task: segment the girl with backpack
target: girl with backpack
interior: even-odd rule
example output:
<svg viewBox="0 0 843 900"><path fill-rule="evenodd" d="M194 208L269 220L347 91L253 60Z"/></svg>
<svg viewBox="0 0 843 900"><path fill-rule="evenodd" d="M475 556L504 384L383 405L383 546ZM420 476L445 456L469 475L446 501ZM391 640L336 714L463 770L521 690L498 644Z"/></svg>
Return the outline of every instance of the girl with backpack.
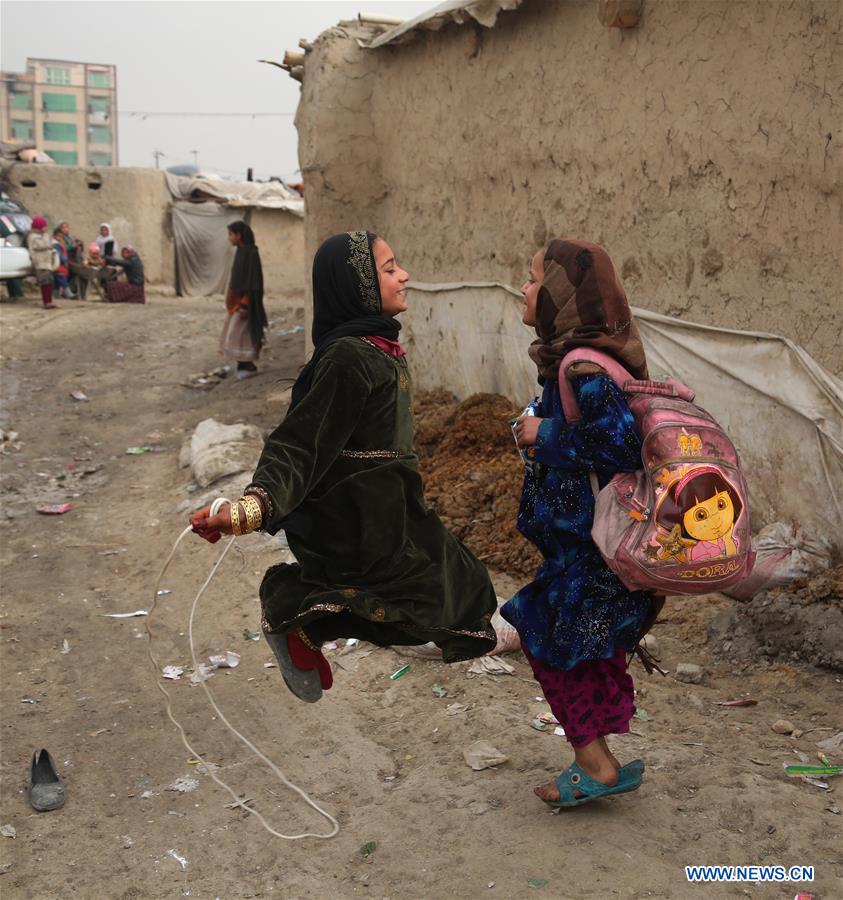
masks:
<svg viewBox="0 0 843 900"><path fill-rule="evenodd" d="M552 782L535 788L536 795L553 808L577 806L600 797L635 790L642 782L644 765L639 759L622 766L607 746L606 735L627 733L635 709L632 677L627 673L627 657L654 619L660 605L652 593L629 591L606 565L591 537L594 509L593 479L602 487L616 474L641 468L641 442L625 396L606 373L593 363L579 363L567 372L582 416L577 423L566 422L559 390L560 362L573 348L589 348L610 355L637 379L648 379L644 349L622 287L606 250L598 245L579 240L555 239L533 256L529 278L522 287L524 323L535 328L537 337L528 350L543 388L540 400L514 424L517 444L529 457L517 522L519 529L545 557L533 580L503 606L501 615L517 629L532 671L574 751L575 761Z"/></svg>

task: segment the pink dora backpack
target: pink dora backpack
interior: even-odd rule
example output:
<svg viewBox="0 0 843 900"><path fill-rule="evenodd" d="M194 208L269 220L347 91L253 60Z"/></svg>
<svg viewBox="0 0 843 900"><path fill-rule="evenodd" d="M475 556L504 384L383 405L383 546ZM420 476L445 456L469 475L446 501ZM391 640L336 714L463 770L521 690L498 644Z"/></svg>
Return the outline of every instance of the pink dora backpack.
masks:
<svg viewBox="0 0 843 900"><path fill-rule="evenodd" d="M581 418L569 378L572 365L589 362L603 370L624 391L642 441L642 469L631 473L618 473L596 496L592 537L608 566L630 590L647 590L662 594L705 594L732 586L751 573L755 557L751 544L747 490L735 446L710 414L693 402L695 393L685 385L671 378L663 382L635 380L612 356L584 347L569 352L560 364L559 387L566 419L571 423Z"/></svg>

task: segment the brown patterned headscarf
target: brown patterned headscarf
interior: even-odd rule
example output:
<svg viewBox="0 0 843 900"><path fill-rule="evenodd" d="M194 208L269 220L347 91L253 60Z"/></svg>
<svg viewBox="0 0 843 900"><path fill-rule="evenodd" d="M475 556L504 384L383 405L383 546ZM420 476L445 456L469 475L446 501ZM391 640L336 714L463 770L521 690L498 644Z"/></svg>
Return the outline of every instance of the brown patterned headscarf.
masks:
<svg viewBox="0 0 843 900"><path fill-rule="evenodd" d="M637 379L648 379L648 374L643 346L637 326L633 319L626 296L607 251L599 245L584 241L564 238L551 240L545 252L543 281L538 293L535 326L538 337L529 348L530 357L537 365L540 383L557 378L561 359L571 350L578 347L588 347L611 355Z"/></svg>

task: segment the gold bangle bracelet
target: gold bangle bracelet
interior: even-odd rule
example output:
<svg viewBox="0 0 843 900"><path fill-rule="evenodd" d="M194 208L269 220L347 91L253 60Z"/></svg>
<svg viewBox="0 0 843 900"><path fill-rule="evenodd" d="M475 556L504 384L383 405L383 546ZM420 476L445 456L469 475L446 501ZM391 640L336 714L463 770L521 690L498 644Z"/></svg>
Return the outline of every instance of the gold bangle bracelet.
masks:
<svg viewBox="0 0 843 900"><path fill-rule="evenodd" d="M245 530L248 534L260 528L262 521L262 510L259 502L254 496L242 496L238 502L242 503L246 518L246 526Z"/></svg>
<svg viewBox="0 0 843 900"><path fill-rule="evenodd" d="M239 503L239 501L232 501L230 504L230 517L232 533L237 536L241 536L243 533L241 529Z"/></svg>

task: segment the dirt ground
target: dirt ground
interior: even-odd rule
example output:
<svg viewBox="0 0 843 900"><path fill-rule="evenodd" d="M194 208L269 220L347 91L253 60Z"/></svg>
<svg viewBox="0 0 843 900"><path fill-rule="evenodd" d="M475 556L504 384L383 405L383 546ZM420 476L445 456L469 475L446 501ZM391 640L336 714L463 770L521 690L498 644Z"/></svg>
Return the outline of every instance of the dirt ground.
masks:
<svg viewBox="0 0 843 900"><path fill-rule="evenodd" d="M655 633L663 666L692 661L706 668L699 686L646 674L634 663L640 712L632 734L611 741L620 758L644 757L648 773L640 791L555 815L530 790L568 764L565 739L530 727L534 713L546 710L523 658L510 654L513 675L469 676L468 667L400 657L391 650L332 650L336 685L316 706L299 703L284 687L265 644L244 639L244 629L259 628L258 585L263 569L286 552L279 542L257 534L240 541L199 604L194 635L199 655L235 650L243 662L206 682L228 718L342 824L336 839L287 842L270 836L195 765L168 718L156 682L165 683L193 747L220 768L217 772L282 831L326 830L327 824L275 780L219 722L199 686L164 681L149 661L142 618L104 618L110 613L150 608L156 574L185 522L189 476L176 466L180 443L204 417L273 427L283 414L283 392L302 361L302 335L277 336L302 321L302 309L269 300L275 333L256 378L198 392L182 385L190 374L214 368L222 311L218 301L152 297L145 307L63 301L58 312L41 311L33 300L2 304L3 430L19 432L0 459L2 467L2 802L0 844L0 891L4 898L470 898L792 898L799 886L826 900L843 896L841 780L828 791L785 777L781 763L797 761L794 749L815 757L817 742L843 730L843 685L838 674L764 661L739 669L705 649L706 628L729 601L719 597L671 600ZM195 540L179 551L150 624L158 663L189 666L187 628L190 603L221 549ZM812 885L689 885L685 864L814 865ZM66 786L68 802L59 812L35 813L26 795L30 756L41 746L53 752ZM462 750L484 738L509 758L497 768L476 772L465 764ZM769 726L780 717L791 720L801 736L775 734ZM63 516L37 515L36 505L71 502ZM501 596L518 587L510 576L493 573ZM716 704L738 698L758 699L757 706L730 709ZM408 661L411 669L395 682L388 676ZM155 451L127 456L126 448L146 445Z"/></svg>

